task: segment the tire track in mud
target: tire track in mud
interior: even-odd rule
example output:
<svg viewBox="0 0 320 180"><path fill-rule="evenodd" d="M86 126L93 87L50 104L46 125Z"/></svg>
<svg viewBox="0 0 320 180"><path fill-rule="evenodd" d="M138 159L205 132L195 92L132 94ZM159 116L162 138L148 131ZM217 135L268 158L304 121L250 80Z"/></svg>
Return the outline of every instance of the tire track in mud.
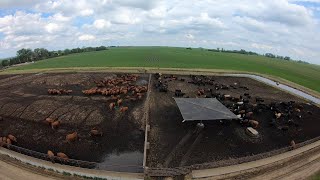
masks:
<svg viewBox="0 0 320 180"><path fill-rule="evenodd" d="M11 102L7 103L3 103L5 104L1 105L0 110L0 112L2 108L6 105L10 103Z"/></svg>
<svg viewBox="0 0 320 180"><path fill-rule="evenodd" d="M23 75L19 76L22 78L18 79L20 80L14 81L16 78L12 80L9 80L9 82L2 83L1 82L0 87L12 86L11 87L15 85L16 84L22 85L23 84L27 84L28 82L28 80L32 80L35 75L36 74L31 74L33 75ZM19 78L18 76L17 78Z"/></svg>
<svg viewBox="0 0 320 180"><path fill-rule="evenodd" d="M7 116L10 117L20 108L15 108L15 110L11 113Z"/></svg>
<svg viewBox="0 0 320 180"><path fill-rule="evenodd" d="M87 115L81 122L81 124L80 122L78 126L83 124L85 121L86 123L86 121L94 111L97 111L97 109L93 109L95 110L91 110Z"/></svg>
<svg viewBox="0 0 320 180"><path fill-rule="evenodd" d="M55 109L53 109L55 110L50 113L49 114L47 117L48 118L59 109L62 108L62 109L68 105L70 105L69 104L65 105L61 106L63 107L58 107Z"/></svg>
<svg viewBox="0 0 320 180"><path fill-rule="evenodd" d="M25 107L22 111L19 116L16 117L21 118L22 115L27 108L35 102L33 102L31 103ZM13 114L13 113L12 112L12 114Z"/></svg>
<svg viewBox="0 0 320 180"><path fill-rule="evenodd" d="M70 109L74 107L74 106L70 107L68 111L59 116L57 119L59 119L65 115L74 111L78 109L78 108L82 108L84 106L76 105L74 105L79 107L75 107L76 108L72 110Z"/></svg>

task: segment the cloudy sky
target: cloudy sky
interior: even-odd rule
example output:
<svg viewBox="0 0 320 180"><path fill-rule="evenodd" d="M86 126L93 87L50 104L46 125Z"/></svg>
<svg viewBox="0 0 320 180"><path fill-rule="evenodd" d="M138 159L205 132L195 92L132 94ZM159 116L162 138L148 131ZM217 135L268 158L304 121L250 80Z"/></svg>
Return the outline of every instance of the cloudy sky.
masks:
<svg viewBox="0 0 320 180"><path fill-rule="evenodd" d="M0 58L13 56L18 49L42 47L52 50L88 46L131 45L174 46L237 49L244 49L264 53L270 52L281 55L288 55L295 59L299 59L320 65L320 0L193 0L67 0L0 0Z"/></svg>

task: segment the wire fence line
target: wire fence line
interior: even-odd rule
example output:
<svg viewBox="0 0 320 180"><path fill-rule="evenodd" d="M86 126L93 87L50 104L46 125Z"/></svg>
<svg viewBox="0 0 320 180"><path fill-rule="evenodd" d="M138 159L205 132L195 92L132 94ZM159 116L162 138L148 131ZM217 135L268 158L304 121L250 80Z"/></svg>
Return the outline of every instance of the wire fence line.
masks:
<svg viewBox="0 0 320 180"><path fill-rule="evenodd" d="M44 153L42 153L24 148L15 145L4 143L3 142L3 147L16 152L39 159L47 161L51 161L52 163L56 163L66 165L84 168L93 169L97 169L97 168L100 163L73 159L66 159L59 157L55 156L51 157ZM103 166L107 171L107 167L113 168L143 168L143 166L131 165L110 164L109 164L103 164Z"/></svg>

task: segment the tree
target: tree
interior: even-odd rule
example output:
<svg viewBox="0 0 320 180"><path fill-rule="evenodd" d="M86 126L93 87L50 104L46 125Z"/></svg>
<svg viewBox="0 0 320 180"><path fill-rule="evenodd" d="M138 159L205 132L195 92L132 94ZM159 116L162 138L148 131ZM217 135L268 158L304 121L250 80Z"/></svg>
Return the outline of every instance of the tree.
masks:
<svg viewBox="0 0 320 180"><path fill-rule="evenodd" d="M34 52L35 60L40 60L45 59L49 57L49 51L47 49L41 48L36 48L38 49L34 49Z"/></svg>
<svg viewBox="0 0 320 180"><path fill-rule="evenodd" d="M270 53L266 53L265 56L271 58L275 58L276 56L274 54Z"/></svg>
<svg viewBox="0 0 320 180"><path fill-rule="evenodd" d="M9 66L9 60L3 60L1 63L3 67Z"/></svg>
<svg viewBox="0 0 320 180"><path fill-rule="evenodd" d="M31 61L33 60L34 54L32 50L30 49L26 49L24 48L17 51L17 56L20 62L22 63L26 62Z"/></svg>
<svg viewBox="0 0 320 180"><path fill-rule="evenodd" d="M65 55L67 55L71 53L72 52L68 49L65 49L64 52Z"/></svg>
<svg viewBox="0 0 320 180"><path fill-rule="evenodd" d="M290 61L291 59L291 58L287 56L283 58L285 59L284 60Z"/></svg>

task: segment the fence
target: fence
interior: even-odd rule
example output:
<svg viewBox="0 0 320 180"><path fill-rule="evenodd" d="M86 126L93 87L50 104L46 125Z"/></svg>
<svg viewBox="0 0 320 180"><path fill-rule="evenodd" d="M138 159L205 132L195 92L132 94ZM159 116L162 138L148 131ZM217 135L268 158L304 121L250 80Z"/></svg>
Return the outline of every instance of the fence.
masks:
<svg viewBox="0 0 320 180"><path fill-rule="evenodd" d="M5 147L13 151L26 155L40 159L53 162L54 163L58 163L66 165L75 166L77 167L88 168L92 169L96 167L97 163L95 162L91 162L78 160L72 159L64 159L56 156L52 157L50 157L46 154L23 148L18 146L7 144L4 143L4 147Z"/></svg>
<svg viewBox="0 0 320 180"><path fill-rule="evenodd" d="M185 175L189 173L193 170L197 170L214 168L228 166L254 161L261 159L284 153L293 149L289 146L287 147L286 147L267 152L250 156L243 157L235 159L229 160L224 160L206 163L200 164L196 164L189 166L178 167L170 168L148 168L146 174L150 176L178 176ZM296 148L300 148L301 147L315 142L320 140L320 136L300 143L296 144Z"/></svg>

